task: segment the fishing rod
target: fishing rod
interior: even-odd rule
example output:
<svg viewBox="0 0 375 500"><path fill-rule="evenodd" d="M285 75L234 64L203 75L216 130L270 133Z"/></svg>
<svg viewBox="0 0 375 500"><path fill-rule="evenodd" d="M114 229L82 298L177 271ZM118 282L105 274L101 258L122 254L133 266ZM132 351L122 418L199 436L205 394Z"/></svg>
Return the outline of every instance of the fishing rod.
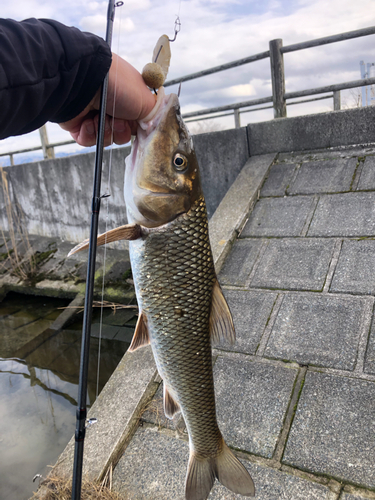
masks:
<svg viewBox="0 0 375 500"><path fill-rule="evenodd" d="M107 93L108 89L108 72L102 85L99 111L98 132L95 159L94 178L89 246L89 250L86 285L80 364L79 376L78 399L76 418L75 445L73 469L72 494L72 500L80 500L81 496L83 458L84 443L86 427L88 370L92 314L95 267L97 244L98 223L101 197L100 194L101 185L102 165L104 146L104 137ZM106 42L111 47L115 11L115 7L120 7L124 3L121 1L109 0L107 13Z"/></svg>

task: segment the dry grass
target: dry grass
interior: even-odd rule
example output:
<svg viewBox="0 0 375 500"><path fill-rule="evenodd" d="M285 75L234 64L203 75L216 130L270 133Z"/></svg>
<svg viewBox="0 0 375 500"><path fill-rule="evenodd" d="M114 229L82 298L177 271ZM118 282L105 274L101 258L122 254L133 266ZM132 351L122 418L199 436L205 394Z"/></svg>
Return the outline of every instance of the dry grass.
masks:
<svg viewBox="0 0 375 500"><path fill-rule="evenodd" d="M71 489L72 482L71 478L63 478L50 474L47 479L43 480L40 485L42 487L33 495L32 499L37 500L70 500L72 492ZM84 478L82 482L81 496L81 500L124 500L124 497L112 490L112 465L108 470L105 479L100 483L95 482Z"/></svg>
<svg viewBox="0 0 375 500"><path fill-rule="evenodd" d="M133 309L138 310L138 305L125 305L109 301L95 301L94 299L93 303L93 307L99 308L100 307L107 308L111 308L114 314L115 314L117 310L126 309ZM66 306L64 307L59 307L59 309L76 309L79 311L77 312L81 312L85 309L81 306Z"/></svg>
<svg viewBox="0 0 375 500"><path fill-rule="evenodd" d="M25 281L31 278L34 274L36 270L36 263L29 240L24 221L24 216L21 207L15 206L12 202L6 173L3 168L0 168L0 175L1 183L8 222L9 232L9 239L6 238L2 229L1 231L5 245L6 251L8 255L7 259L3 260L1 264L3 268L9 266L12 271L12 274ZM21 250L24 255L21 255Z"/></svg>

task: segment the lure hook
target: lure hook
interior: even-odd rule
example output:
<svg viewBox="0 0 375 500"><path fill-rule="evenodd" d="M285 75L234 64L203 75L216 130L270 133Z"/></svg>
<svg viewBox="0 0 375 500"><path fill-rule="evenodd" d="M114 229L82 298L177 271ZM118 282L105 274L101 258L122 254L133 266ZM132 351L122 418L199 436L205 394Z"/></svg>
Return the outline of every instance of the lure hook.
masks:
<svg viewBox="0 0 375 500"><path fill-rule="evenodd" d="M176 39L177 35L179 32L181 28L181 24L179 16L177 15L175 23L174 32L175 32L174 37L173 39L169 39L170 42L174 42Z"/></svg>

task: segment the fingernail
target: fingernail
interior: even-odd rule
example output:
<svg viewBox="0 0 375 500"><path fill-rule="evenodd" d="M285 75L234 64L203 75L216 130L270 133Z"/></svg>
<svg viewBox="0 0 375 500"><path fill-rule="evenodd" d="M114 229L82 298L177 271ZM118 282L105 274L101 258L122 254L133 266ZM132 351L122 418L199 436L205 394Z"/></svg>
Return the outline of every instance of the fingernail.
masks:
<svg viewBox="0 0 375 500"><path fill-rule="evenodd" d="M95 129L93 123L90 122L86 124L86 130L89 135L93 135L95 133Z"/></svg>

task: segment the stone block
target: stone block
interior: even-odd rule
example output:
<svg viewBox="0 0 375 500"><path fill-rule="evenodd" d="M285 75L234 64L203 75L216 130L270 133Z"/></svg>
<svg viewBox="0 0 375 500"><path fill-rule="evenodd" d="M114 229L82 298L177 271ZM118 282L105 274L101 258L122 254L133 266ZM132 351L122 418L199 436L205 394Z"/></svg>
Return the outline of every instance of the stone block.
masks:
<svg viewBox="0 0 375 500"><path fill-rule="evenodd" d="M284 298L265 351L265 356L280 359L294 361L305 365L310 364L347 370L353 370L355 366L359 339L365 303L362 299L353 297L341 297L288 294Z"/></svg>
<svg viewBox="0 0 375 500"><path fill-rule="evenodd" d="M366 156L365 160L357 188L357 190L375 190L375 156Z"/></svg>
<svg viewBox="0 0 375 500"><path fill-rule="evenodd" d="M323 287L329 267L333 251L334 241L314 239L284 239L280 240L270 240L269 244L251 281L250 286L254 287L278 289L305 290L321 291Z"/></svg>
<svg viewBox="0 0 375 500"><path fill-rule="evenodd" d="M278 196L284 196L293 176L296 166L294 163L283 163L279 164L276 164L271 167L269 175L261 191L261 197Z"/></svg>
<svg viewBox="0 0 375 500"><path fill-rule="evenodd" d="M344 240L337 265L335 271L330 288L330 292L339 292L359 294L375 294L375 283L374 279L375 273L375 240Z"/></svg>
<svg viewBox="0 0 375 500"><path fill-rule="evenodd" d="M231 311L234 323L236 334L236 341L234 345L227 344L220 344L219 348L222 347L227 350L251 354L255 354L275 301L277 297L276 293L248 291L224 290L224 293Z"/></svg>
<svg viewBox="0 0 375 500"><path fill-rule="evenodd" d="M239 357L237 358L219 356L214 366L214 372L218 422L226 441L229 445L242 450L269 458L273 455L290 399L297 370L256 361L249 361Z"/></svg>
<svg viewBox="0 0 375 500"><path fill-rule="evenodd" d="M113 478L113 490L123 495L126 500L185 500L184 487L189 451L187 443L158 431L157 428L139 428L135 434L133 439L120 460L114 471ZM278 470L254 464L245 460L241 460L250 473L254 481L256 490L255 500L325 500L329 500L329 490L326 486L311 482ZM209 496L209 500L240 500L245 497L233 493L216 481L214 486Z"/></svg>
<svg viewBox="0 0 375 500"><path fill-rule="evenodd" d="M219 280L220 284L229 285L244 286L251 272L262 245L261 240L247 239L240 239L235 241L231 251L225 262L223 267L219 275Z"/></svg>
<svg viewBox="0 0 375 500"><path fill-rule="evenodd" d="M312 197L284 197L282 198L274 198L262 199L258 201L241 235L242 237L255 236L278 236L282 237L299 236L311 211L314 201Z"/></svg>
<svg viewBox="0 0 375 500"><path fill-rule="evenodd" d="M365 500L369 498L368 496L363 496L355 494L355 495L348 493L344 492L340 498L340 500Z"/></svg>
<svg viewBox="0 0 375 500"><path fill-rule="evenodd" d="M308 232L308 236L373 236L375 233L375 192L354 192L348 193L322 196L318 203L317 207Z"/></svg>
<svg viewBox="0 0 375 500"><path fill-rule="evenodd" d="M371 106L354 109L320 113L309 115L271 120L263 122L249 123L248 128L249 146L251 155L259 155L271 152L286 152L338 147L369 143L373 142L375 134L375 109Z"/></svg>
<svg viewBox="0 0 375 500"><path fill-rule="evenodd" d="M362 380L314 372L308 372L284 453L283 462L301 469L330 476L366 487L375 488L375 466L374 459L375 437L375 424L373 403L375 391L375 383Z"/></svg>
<svg viewBox="0 0 375 500"><path fill-rule="evenodd" d="M365 359L364 369L365 373L367 373L375 375L375 324L374 319L373 319L370 333L367 348Z"/></svg>
<svg viewBox="0 0 375 500"><path fill-rule="evenodd" d="M302 194L325 193L332 193L336 192L349 191L353 178L357 163L357 158L350 158L348 159L339 159L320 161L307 162L302 164L300 168L293 184L288 190L288 194Z"/></svg>

